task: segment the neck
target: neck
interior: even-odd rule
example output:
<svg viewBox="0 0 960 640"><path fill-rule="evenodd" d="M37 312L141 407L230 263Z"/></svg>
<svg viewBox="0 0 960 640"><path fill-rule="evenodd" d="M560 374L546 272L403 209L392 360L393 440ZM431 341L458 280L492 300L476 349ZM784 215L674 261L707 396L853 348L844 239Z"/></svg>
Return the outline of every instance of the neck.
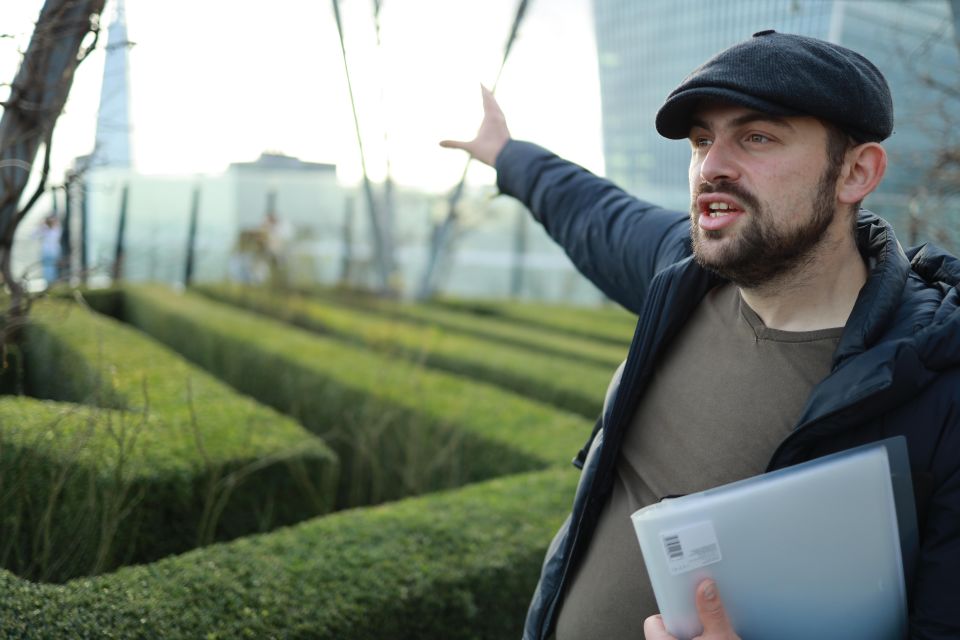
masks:
<svg viewBox="0 0 960 640"><path fill-rule="evenodd" d="M825 238L811 254L808 260L789 273L784 274L772 282L753 288L740 288L743 299L762 320L767 327L778 330L802 332L844 326L853 308L860 290L866 281L868 271L851 234L847 231L839 236Z"/></svg>

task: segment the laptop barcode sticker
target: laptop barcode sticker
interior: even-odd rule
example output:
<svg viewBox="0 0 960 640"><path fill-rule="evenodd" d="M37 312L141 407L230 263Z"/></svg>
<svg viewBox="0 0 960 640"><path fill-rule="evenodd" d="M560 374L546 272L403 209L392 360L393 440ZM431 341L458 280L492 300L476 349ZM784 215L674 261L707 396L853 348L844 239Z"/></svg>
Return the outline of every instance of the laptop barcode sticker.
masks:
<svg viewBox="0 0 960 640"><path fill-rule="evenodd" d="M716 534L712 522L705 521L681 528L661 532L660 537L666 557L669 571L673 575L677 575L721 561L721 554Z"/></svg>

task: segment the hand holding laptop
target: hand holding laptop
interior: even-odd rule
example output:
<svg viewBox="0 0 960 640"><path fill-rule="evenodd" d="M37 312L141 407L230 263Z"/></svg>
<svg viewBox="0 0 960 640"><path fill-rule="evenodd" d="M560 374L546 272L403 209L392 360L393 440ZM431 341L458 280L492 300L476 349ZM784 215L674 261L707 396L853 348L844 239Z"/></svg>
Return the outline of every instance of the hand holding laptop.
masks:
<svg viewBox="0 0 960 640"><path fill-rule="evenodd" d="M787 640L902 640L907 630L906 585L915 562L918 535L906 440L898 437L844 451L712 489L654 503L631 515L660 614L647 620L644 629L647 640L728 640L739 637ZM722 586L722 604L716 587Z"/></svg>
<svg viewBox="0 0 960 640"><path fill-rule="evenodd" d="M740 640L730 623L720 597L715 583L709 579L701 582L697 587L695 602L698 615L704 630L702 634L693 640ZM644 623L644 630L645 640L676 640L676 638L668 633L660 615L655 615L646 619Z"/></svg>

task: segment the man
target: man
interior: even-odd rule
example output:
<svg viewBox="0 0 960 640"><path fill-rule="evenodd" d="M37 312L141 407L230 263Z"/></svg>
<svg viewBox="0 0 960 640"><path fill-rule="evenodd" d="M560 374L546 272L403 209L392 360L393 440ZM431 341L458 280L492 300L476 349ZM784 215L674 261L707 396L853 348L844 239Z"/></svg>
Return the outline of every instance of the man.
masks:
<svg viewBox="0 0 960 640"><path fill-rule="evenodd" d="M484 90L484 120L474 141L443 141L496 168L500 190L523 201L584 274L609 296L640 316L627 360L614 376L598 427L576 459L583 472L570 515L549 548L527 618L524 639L670 638L660 620L628 514L667 495L690 493L891 436L907 436L921 531L916 577L910 585L910 638L960 638L960 262L930 245L904 253L888 224L858 205L881 182L888 158L880 143L893 132L892 99L883 75L859 53L815 39L766 31L715 56L687 77L666 101L655 118L658 131L667 138L690 140L690 213L669 212L629 196L610 183L531 144L511 140L503 115L490 93ZM704 581L695 595L706 639L735 638L715 583Z"/></svg>

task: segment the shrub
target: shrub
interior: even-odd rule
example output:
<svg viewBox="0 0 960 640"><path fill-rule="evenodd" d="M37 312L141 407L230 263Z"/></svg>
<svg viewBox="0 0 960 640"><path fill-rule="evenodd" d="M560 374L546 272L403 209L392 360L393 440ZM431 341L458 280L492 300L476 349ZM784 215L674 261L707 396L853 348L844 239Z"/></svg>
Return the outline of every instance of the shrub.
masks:
<svg viewBox="0 0 960 640"><path fill-rule="evenodd" d="M198 285L192 289L208 297L263 312L279 308L296 312L312 306L315 312L325 310L342 315L345 309L364 312L361 316L365 322L398 323L409 326L433 327L453 336L470 336L482 340L484 347L503 345L520 348L527 352L556 356L603 367L607 370L618 366L625 356L632 332L632 327L624 327L623 336L614 344L594 337L580 336L548 326L534 326L500 314L471 313L467 310L439 304L425 304L392 300L380 297L348 295L341 292L318 290L306 295L233 284ZM603 321L607 318L591 310L560 307L554 313L582 313L580 323L585 330L598 320ZM338 332L338 316L330 318L331 332ZM523 306L527 303L504 303L504 310Z"/></svg>
<svg viewBox="0 0 960 640"><path fill-rule="evenodd" d="M454 640L520 637L525 610L536 581L546 544L564 516L577 475L568 469L557 469L495 480L455 491L325 516L290 528L209 547L144 566L124 568L111 575L77 580L62 586L34 585L0 571L0 635L30 638L298 638L370 640L441 638Z"/></svg>
<svg viewBox="0 0 960 640"><path fill-rule="evenodd" d="M332 509L337 470L337 458L323 442L286 417L241 396L132 329L71 304L46 302L34 305L23 351L28 387L45 398L86 405L74 406L25 398L0 399L0 433L2 468L0 551L7 567L35 579L54 580L110 569L129 562L141 562L209 543L294 522Z"/></svg>
<svg viewBox="0 0 960 640"><path fill-rule="evenodd" d="M460 317L454 322L455 313L415 311L416 307L382 301L364 303L376 312L345 308L325 300L321 301L298 297L280 297L261 290L233 287L205 287L199 291L212 298L249 309L316 332L327 333L392 354L397 354L430 366L487 382L593 419L600 411L605 388L611 374L625 353L625 347L613 356L609 347L600 345L591 350L581 342L579 346L580 357L550 354L534 348L517 346L524 334L516 331L508 332L500 325L495 326L501 337L510 337L514 345L487 339L494 328L481 329L488 335L483 339L463 332L471 323ZM441 326L429 326L422 324L442 314L446 316ZM384 315L415 317L415 323L398 321ZM559 351L561 341L553 339L554 349ZM545 345L548 337L541 337L540 344ZM583 359L589 354L594 363ZM607 361L597 365L597 359Z"/></svg>
<svg viewBox="0 0 960 640"><path fill-rule="evenodd" d="M338 505L346 507L372 503L554 464L566 464L588 434L591 422L476 381L423 368L414 362L388 359L371 351L305 331L190 294L177 294L161 288L126 288L124 296L125 319L184 354L224 380L261 401L290 414L334 447L343 465Z"/></svg>
<svg viewBox="0 0 960 640"><path fill-rule="evenodd" d="M479 316L500 318L511 322L570 334L615 345L629 344L637 322L637 316L619 306L612 306L597 308L588 308L546 303L528 302L475 301L442 298L432 302L431 306L468 313Z"/></svg>

